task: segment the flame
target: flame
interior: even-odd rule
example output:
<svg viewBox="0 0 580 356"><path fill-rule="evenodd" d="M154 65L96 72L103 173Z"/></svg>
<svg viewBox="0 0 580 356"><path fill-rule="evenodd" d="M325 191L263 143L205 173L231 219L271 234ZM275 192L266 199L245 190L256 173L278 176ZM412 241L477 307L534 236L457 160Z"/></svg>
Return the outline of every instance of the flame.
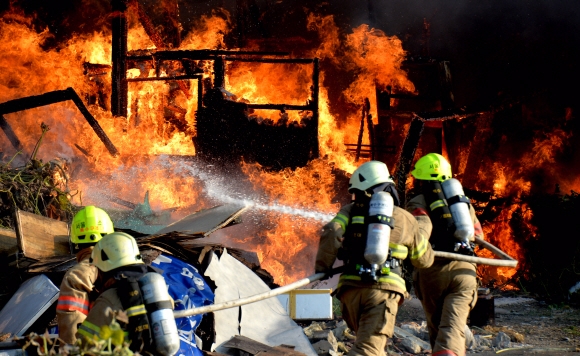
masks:
<svg viewBox="0 0 580 356"><path fill-rule="evenodd" d="M292 282L295 276L303 276L311 274L314 268L315 251L310 247L318 245L318 229L316 225L299 219L282 219L276 220L276 226L275 230L266 232L266 238L257 248L257 254L264 268L276 277L276 283L283 285Z"/></svg>
<svg viewBox="0 0 580 356"><path fill-rule="evenodd" d="M231 31L231 23L230 14L226 11L222 11L212 10L212 16L202 15L200 20L196 24L193 29L183 40L180 47L182 49L217 49L226 48L224 37Z"/></svg>
<svg viewBox="0 0 580 356"><path fill-rule="evenodd" d="M502 209L498 216L492 221L483 226L484 234L491 243L518 261L519 268L525 259L524 251L516 241L515 233L521 233L520 231L516 232L511 224L515 213L521 214L523 211L522 222L530 227L534 232L535 229L530 222L533 216L531 210L525 205L514 204L506 208ZM516 288L514 285L504 285L517 273L518 269L506 267L491 267L484 265L479 265L478 269L483 278L484 285L488 285L492 282L498 285L503 285L504 289ZM477 253L479 257L494 258L498 258L491 252L484 249L479 249Z"/></svg>
<svg viewBox="0 0 580 356"><path fill-rule="evenodd" d="M184 81L187 94L173 82L129 82L128 117L114 117L108 109L107 97L88 103L87 107L120 152L119 157L112 157L75 106L69 101L5 116L27 151L34 146L40 134L39 122L43 121L52 128L46 135L38 155L46 161L58 156L70 163L72 188L78 191L75 203L111 206L110 196L141 204L147 192L153 209L175 212L173 218L225 201L228 197L212 195L210 176L194 163L177 160L174 156L194 157L196 152L191 138L195 136L195 112L198 106L196 81ZM316 218L273 212L264 213L260 236L229 236L232 240L252 242L244 248L253 248L266 269L273 274L277 283L285 283L312 273L319 229L338 208L336 196L348 193L336 191L335 169L351 173L359 163L345 150L345 143L356 141L360 119L359 105L368 97L374 108L375 85L388 85L410 92L415 89L400 67L405 54L400 40L365 25L353 29L352 33L341 37L333 18L309 15L308 29L318 33L320 42L300 50L300 55L320 58L321 62L343 72L354 73L355 80L342 94L348 108L335 108L331 103L328 86L332 79L321 64L319 103L319 140L321 157L300 168L271 173L254 163L241 163L243 173L257 195L264 195L264 206L281 205L303 211L323 214ZM110 88L111 33L107 30L77 35L55 48L45 48L47 40L52 36L48 29L38 32L33 30L30 19L13 12L4 15L0 29L0 102L71 87L84 99L94 95L98 88ZM226 67L226 87L241 101L256 103L282 103L304 105L310 97L313 66L231 62ZM180 49L227 49L225 37L231 30L231 16L225 11L214 11L211 16L202 16L181 43ZM131 4L128 13L128 51L158 48L144 30ZM128 70L128 79L152 76L155 68L144 66ZM83 63L103 64L103 73L87 75L83 70ZM276 121L280 119L280 111L257 110L254 115ZM164 76L180 68L168 63L159 70ZM2 139L0 147L5 153L13 150L8 141ZM287 119L300 122L300 114L291 113ZM210 67L205 67L207 78L210 74Z"/></svg>
<svg viewBox="0 0 580 356"><path fill-rule="evenodd" d="M517 162L517 165L506 165L503 160L497 160L491 164L490 175L493 179L494 196L507 198L507 202L496 208L500 210L497 217L483 226L485 235L490 242L519 261L517 268L509 268L505 267L491 268L479 265L479 271L483 278L485 284L493 282L506 288L518 288L514 284L505 285L521 268L525 268L525 252L520 245L520 241L536 237L537 228L532 224L533 212L523 200L532 193L534 186L532 182L533 172L543 171L547 176L558 177L557 167L553 163L557 154L564 149L566 140L570 138L571 134L559 128L548 131L543 131L537 133L530 148L517 161L510 157L509 162ZM479 252L482 257L494 257L491 252L484 250ZM516 236L516 234L525 234L525 236Z"/></svg>

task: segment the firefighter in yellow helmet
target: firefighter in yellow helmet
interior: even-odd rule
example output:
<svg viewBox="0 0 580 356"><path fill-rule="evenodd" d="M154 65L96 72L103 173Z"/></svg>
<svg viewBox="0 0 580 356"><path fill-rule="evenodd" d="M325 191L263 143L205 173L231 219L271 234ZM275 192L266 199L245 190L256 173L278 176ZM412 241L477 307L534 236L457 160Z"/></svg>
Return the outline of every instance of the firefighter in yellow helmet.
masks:
<svg viewBox="0 0 580 356"><path fill-rule="evenodd" d="M128 338L124 340L130 343L130 350L137 352L143 352L152 349L152 336L143 295L138 280L151 270L143 261L135 239L131 235L121 232L115 232L106 236L98 242L92 252L91 261L99 270L99 277L103 282L103 291L94 303L86 319L78 328L77 337L84 341L91 340L97 340L111 336L114 343L116 337L112 335L105 336L114 316L110 311L115 312L124 311L128 317L128 324L123 326L123 330L127 332ZM163 281L162 292L167 292L167 287ZM177 340L177 348L174 353L179 349L179 340ZM171 322L175 323L171 312ZM165 330L164 324L162 328L162 334ZM151 289L148 293L156 293ZM176 336L178 330L174 327Z"/></svg>
<svg viewBox="0 0 580 356"><path fill-rule="evenodd" d="M470 311L476 303L477 295L476 264L440 258L435 258L433 265L426 269L416 269L412 277L416 294L421 301L425 311L433 356L465 356L465 330L468 316ZM418 160L411 174L415 179L415 187L421 192L407 203L406 209L413 214L419 223L420 230L426 236L430 236L430 242L434 250L459 253L472 253L471 248L458 241L454 235L456 227L454 223L450 208L453 198L445 198L442 184L452 178L451 164L438 153L429 153ZM470 204L467 216L468 224L473 224L472 234L483 239L483 233L480 222L476 219L474 208ZM469 238L473 242L474 236Z"/></svg>
<svg viewBox="0 0 580 356"><path fill-rule="evenodd" d="M429 267L433 261L433 252L428 242L428 236L421 234L417 222L410 213L399 207L399 198L387 167L383 162L369 161L357 168L350 179L348 192L353 195L353 202L342 207L336 216L323 227L316 258L315 272L329 273L336 259L344 260L345 269L339 279L336 294L341 303L342 316L351 330L356 333L356 340L348 355L377 355L384 356L388 337L392 337L398 308L408 294L404 280L401 276L401 264L404 259L410 258L413 265L419 268ZM370 205L376 208L380 198L381 210L379 214L370 214ZM375 236L376 231L382 232ZM377 241L373 237L380 237Z"/></svg>
<svg viewBox="0 0 580 356"><path fill-rule="evenodd" d="M70 229L70 239L71 251L76 254L77 263L66 272L60 286L60 292L57 307L57 319L59 331L59 338L68 344L74 344L78 324L82 323L88 314L90 307L90 302L97 298L92 295L99 294L93 289L98 275L98 269L88 263L94 245L107 234L114 232L113 224L107 213L103 210L94 206L85 206L74 217Z"/></svg>

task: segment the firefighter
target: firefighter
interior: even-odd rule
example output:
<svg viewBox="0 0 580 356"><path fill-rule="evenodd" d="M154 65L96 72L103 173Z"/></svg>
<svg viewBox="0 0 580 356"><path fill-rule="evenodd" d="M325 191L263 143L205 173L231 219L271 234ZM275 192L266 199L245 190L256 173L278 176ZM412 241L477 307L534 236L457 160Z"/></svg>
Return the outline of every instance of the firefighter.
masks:
<svg viewBox="0 0 580 356"><path fill-rule="evenodd" d="M75 336L78 325L83 322L89 312L90 302L95 300L97 292L94 287L98 274L97 268L88 262L94 245L105 235L114 232L113 224L107 213L103 210L94 206L85 206L74 216L70 230L70 237L71 251L76 254L77 263L66 272L60 286L60 293L56 309L59 334L59 338L67 344L74 344L76 340Z"/></svg>
<svg viewBox="0 0 580 356"><path fill-rule="evenodd" d="M426 316L433 356L463 356L466 352L465 329L469 312L476 303L477 293L476 264L440 258L436 258L431 268L414 270L413 281L417 297L421 300ZM441 154L429 153L418 160L411 174L415 179L415 188L421 192L407 203L406 209L415 216L424 235L430 236L430 242L434 250L459 253L472 254L472 246L465 245L454 236L455 226L449 207L449 202L442 197L441 183L453 177L450 163ZM472 206L468 205L467 224L473 224L472 234L483 239L483 231ZM473 242L475 237L471 236L469 240Z"/></svg>
<svg viewBox="0 0 580 356"><path fill-rule="evenodd" d="M342 315L350 329L356 333L356 340L348 355L377 355L384 356L388 337L392 337L398 308L408 294L404 280L401 276L401 265L403 260L409 256L413 265L420 268L428 267L432 264L434 257L426 235L421 234L417 222L410 213L399 207L399 198L393 181L385 164L378 161L369 161L357 168L350 179L348 191L353 195L353 202L342 207L335 217L323 227L316 258L315 271L329 275L336 258L343 260L345 268L341 276L335 293L341 304ZM388 229L390 234L388 246L379 246L388 252L388 258L376 269L365 259L365 249L369 232L369 225L379 223L379 221L391 223L380 226L381 230ZM392 216L382 215L382 219L369 215L369 208L373 196L383 196L385 191L392 199Z"/></svg>
<svg viewBox="0 0 580 356"><path fill-rule="evenodd" d="M129 347L133 352L173 355L179 348L179 338L173 315L173 302L167 293L167 286L161 276L156 273L159 279L151 279L149 272L156 271L146 265L143 261L135 239L131 235L121 232L115 232L105 236L95 246L91 255L91 262L99 269L99 277L103 282L103 291L94 303L86 319L78 328L77 337L84 341L91 340L97 340L107 337L107 331L112 329L114 314L122 311L128 316L128 322L123 324L122 329L128 333L124 341L129 343ZM154 296L165 296L164 300L156 299L146 305L145 300ZM155 281L145 287L140 285L145 279L149 281ZM152 325L157 325L156 335L151 334ZM111 339L115 342L114 334Z"/></svg>

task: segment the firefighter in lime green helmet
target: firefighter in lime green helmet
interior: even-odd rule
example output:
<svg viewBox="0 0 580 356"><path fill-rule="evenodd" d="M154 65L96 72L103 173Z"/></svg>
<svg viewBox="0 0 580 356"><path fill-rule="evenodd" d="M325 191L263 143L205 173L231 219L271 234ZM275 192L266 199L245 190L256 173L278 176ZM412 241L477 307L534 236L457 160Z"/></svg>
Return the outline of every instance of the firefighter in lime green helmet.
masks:
<svg viewBox="0 0 580 356"><path fill-rule="evenodd" d="M408 295L405 282L402 276L402 262L407 259L416 267L429 267L435 258L426 236L420 235L417 222L411 214L399 207L400 201L393 180L385 163L373 160L360 165L353 173L350 179L348 191L353 197L352 203L343 206L333 219L322 228L315 264L315 272L322 272L328 275L337 259L344 261L344 271L339 278L336 295L340 302L342 315L347 324L356 334L356 339L348 355L369 355L383 356L388 338L393 336L395 320L399 305ZM380 241L373 239L377 232L388 232L388 242L383 237ZM382 256L377 258L368 256Z"/></svg>
<svg viewBox="0 0 580 356"><path fill-rule="evenodd" d="M417 297L421 300L426 316L433 356L465 356L465 331L468 315L477 298L476 264L437 257L431 267L416 269L413 274L413 282ZM421 232L428 237L433 250L458 253L454 247L458 244L455 235L457 227L450 207L459 201L456 196L447 197L446 188L450 182L461 184L452 175L451 166L445 157L437 153L428 153L417 160L411 174L415 179L417 194L406 203L406 210L416 217ZM483 230L470 203L465 218L466 225L473 225L472 234L483 239Z"/></svg>
<svg viewBox="0 0 580 356"><path fill-rule="evenodd" d="M85 206L74 216L70 228L70 242L71 250L76 256L77 263L67 271L61 283L59 299L57 305L57 315L60 339L68 344L74 344L76 340L77 325L83 322L89 312L91 302L95 299L98 292L95 288L99 270L88 262L94 245L106 235L114 232L113 224L109 216L104 210L94 206Z"/></svg>
<svg viewBox="0 0 580 356"><path fill-rule="evenodd" d="M429 153L418 160L415 165L415 169L411 173L414 178L420 180L431 180L444 181L447 179L452 178L452 171L451 166L447 160L442 155L435 153Z"/></svg>

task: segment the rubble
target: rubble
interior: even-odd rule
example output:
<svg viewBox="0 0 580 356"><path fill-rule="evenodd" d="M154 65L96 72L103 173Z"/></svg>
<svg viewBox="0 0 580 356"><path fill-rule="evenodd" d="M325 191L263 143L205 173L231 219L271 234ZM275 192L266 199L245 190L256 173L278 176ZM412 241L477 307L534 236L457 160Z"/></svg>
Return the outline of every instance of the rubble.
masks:
<svg viewBox="0 0 580 356"><path fill-rule="evenodd" d="M55 160L45 163L38 160L31 160L22 166L15 167L11 162L18 158L15 156L8 162L0 164L0 226L5 228L14 229L13 217L14 209L19 209L23 211L45 216L59 220L68 221L72 216L72 207L69 202L71 196L67 186L68 181L65 162Z"/></svg>

